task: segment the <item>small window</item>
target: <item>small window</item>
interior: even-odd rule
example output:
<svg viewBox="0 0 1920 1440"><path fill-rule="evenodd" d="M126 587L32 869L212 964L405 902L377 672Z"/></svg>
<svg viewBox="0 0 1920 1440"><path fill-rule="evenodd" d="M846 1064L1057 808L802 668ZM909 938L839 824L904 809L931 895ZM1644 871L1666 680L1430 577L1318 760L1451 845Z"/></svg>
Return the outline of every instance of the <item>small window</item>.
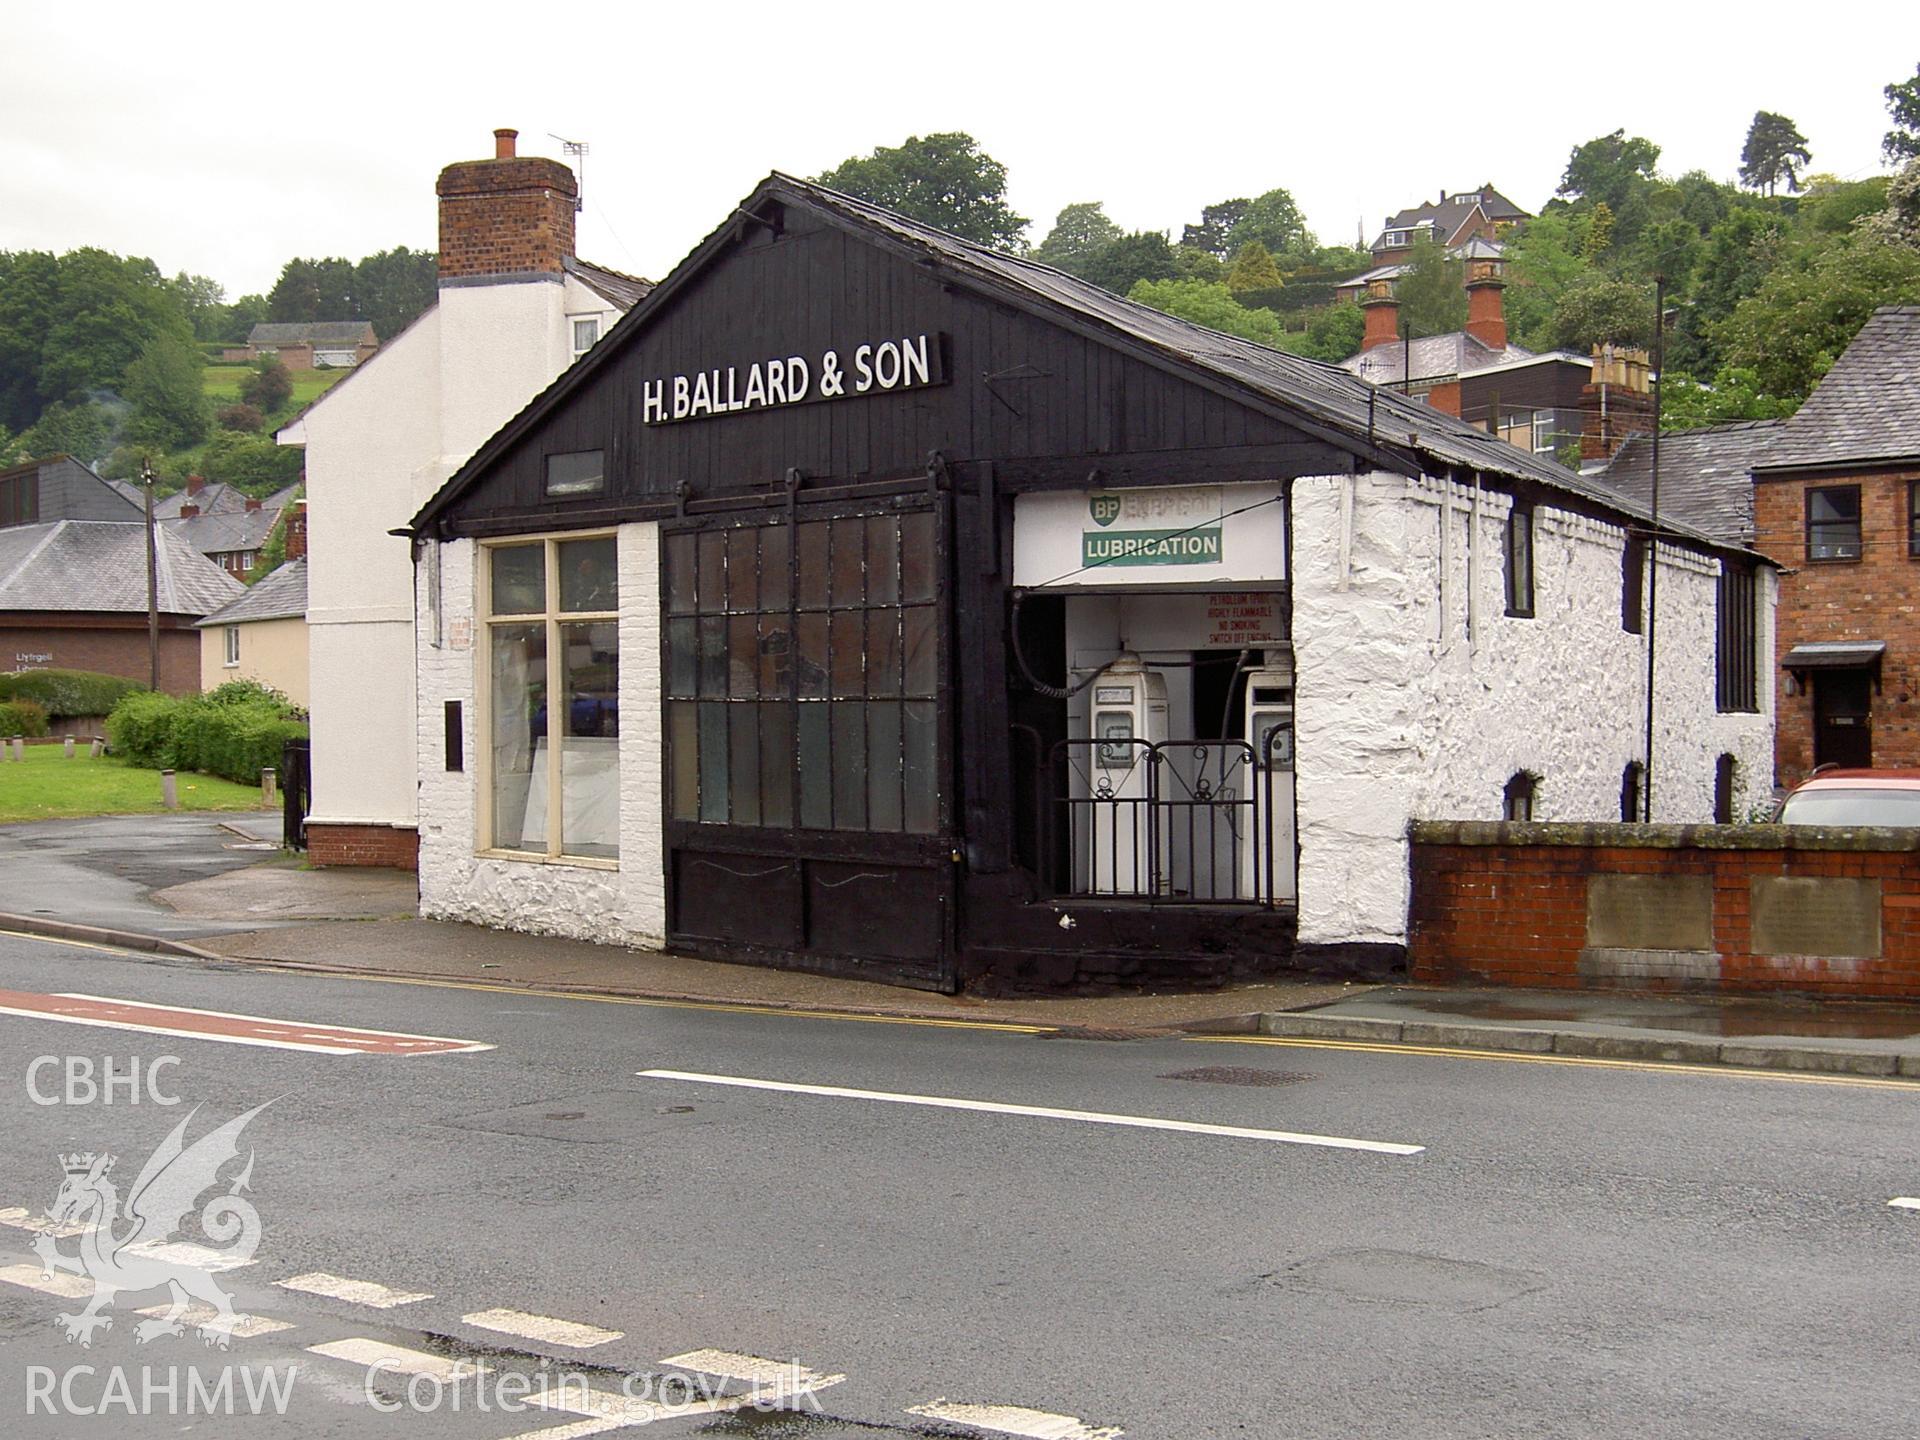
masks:
<svg viewBox="0 0 1920 1440"><path fill-rule="evenodd" d="M1556 448L1555 421L1555 412L1549 409L1534 410L1532 417L1532 448L1535 453L1552 454Z"/></svg>
<svg viewBox="0 0 1920 1440"><path fill-rule="evenodd" d="M1808 560L1858 560L1862 553L1861 510L1861 492L1857 485L1810 489L1807 493L1806 528Z"/></svg>
<svg viewBox="0 0 1920 1440"><path fill-rule="evenodd" d="M581 318L577 318L572 321L572 353L577 358L593 347L600 337L600 319L596 316Z"/></svg>
<svg viewBox="0 0 1920 1440"><path fill-rule="evenodd" d="M224 627L224 639L225 651L224 666L235 667L240 663L240 628L237 624Z"/></svg>
<svg viewBox="0 0 1920 1440"><path fill-rule="evenodd" d="M1737 769L1737 762L1734 756L1722 753L1716 760L1714 790L1714 823L1724 825L1733 824Z"/></svg>
<svg viewBox="0 0 1920 1440"><path fill-rule="evenodd" d="M1534 817L1537 788L1537 777L1526 771L1515 772L1506 784L1503 799L1503 819L1507 821L1531 821Z"/></svg>
<svg viewBox="0 0 1920 1440"><path fill-rule="evenodd" d="M1625 540L1622 565L1622 629L1628 633L1639 634L1643 632L1647 542L1643 537L1628 535Z"/></svg>
<svg viewBox="0 0 1920 1440"><path fill-rule="evenodd" d="M1920 480L1909 482L1908 498L1909 535L1908 544L1910 557L1920 557Z"/></svg>
<svg viewBox="0 0 1920 1440"><path fill-rule="evenodd" d="M546 457L545 495L552 498L565 498L602 493L604 489L604 451L595 450L551 455Z"/></svg>
<svg viewBox="0 0 1920 1440"><path fill-rule="evenodd" d="M1504 544L1505 556L1506 612L1509 616L1530 617L1534 615L1533 528L1532 508L1516 502L1508 517Z"/></svg>
<svg viewBox="0 0 1920 1440"><path fill-rule="evenodd" d="M1756 713L1758 709L1758 625L1756 572L1751 568L1723 560L1716 591L1716 709L1723 713Z"/></svg>
<svg viewBox="0 0 1920 1440"><path fill-rule="evenodd" d="M1643 795L1644 765L1638 761L1631 761L1625 766L1622 777L1620 800L1620 820L1631 823L1642 819L1644 806Z"/></svg>

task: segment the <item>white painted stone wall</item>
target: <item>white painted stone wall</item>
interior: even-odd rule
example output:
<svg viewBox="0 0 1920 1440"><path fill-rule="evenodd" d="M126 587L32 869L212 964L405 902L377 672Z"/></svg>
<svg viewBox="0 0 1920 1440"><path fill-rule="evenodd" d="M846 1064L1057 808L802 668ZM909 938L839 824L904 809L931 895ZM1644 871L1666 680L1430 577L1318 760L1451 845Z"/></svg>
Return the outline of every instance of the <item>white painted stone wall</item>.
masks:
<svg viewBox="0 0 1920 1440"><path fill-rule="evenodd" d="M563 283L542 281L442 287L437 304L313 407L283 438L307 447L314 809L309 822L412 825L415 821L412 567L408 542L388 532L405 525L472 453L572 362L570 317L604 312L608 302L569 276Z"/></svg>
<svg viewBox="0 0 1920 1440"><path fill-rule="evenodd" d="M1521 769L1539 775L1536 819L1618 821L1622 772L1644 749L1645 638L1620 628L1623 529L1541 505L1535 511L1535 616L1506 616L1502 541L1510 497L1446 482L1373 474L1302 479L1293 488L1301 943L1403 943L1408 893L1407 823L1413 819L1500 819L1507 779ZM1654 819L1662 821L1711 821L1715 761L1724 752L1738 759L1736 815L1771 786L1773 572L1760 572L1759 714L1721 715L1714 709L1716 562L1662 546L1658 587ZM1350 523L1343 521L1343 489L1350 486Z"/></svg>
<svg viewBox="0 0 1920 1440"><path fill-rule="evenodd" d="M475 620L477 543L463 540L440 544L441 643L435 645L431 625L422 623L418 641L419 869L422 916L650 949L664 946L666 928L662 782L658 527L650 523L619 526L617 544L620 596L620 853L617 868L493 857L478 853L477 798L486 776L476 691L477 667L484 663L485 638ZM465 770L445 770L444 702L462 701ZM417 567L420 614L432 614L433 565Z"/></svg>

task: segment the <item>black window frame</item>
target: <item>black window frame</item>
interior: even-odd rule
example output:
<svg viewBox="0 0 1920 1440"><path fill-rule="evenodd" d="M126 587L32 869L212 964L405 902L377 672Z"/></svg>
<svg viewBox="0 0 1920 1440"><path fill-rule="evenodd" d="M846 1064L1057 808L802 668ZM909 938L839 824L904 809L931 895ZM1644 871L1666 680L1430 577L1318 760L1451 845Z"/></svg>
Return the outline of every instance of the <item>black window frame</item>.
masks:
<svg viewBox="0 0 1920 1440"><path fill-rule="evenodd" d="M1622 559L1622 594L1621 625L1624 632L1637 635L1644 633L1645 617L1646 562L1649 549L1646 537L1629 533L1625 538Z"/></svg>
<svg viewBox="0 0 1920 1440"><path fill-rule="evenodd" d="M1522 770L1515 772L1507 781L1503 790L1502 820L1514 824L1534 821L1539 793L1539 777L1530 771ZM1515 813L1523 808L1525 813Z"/></svg>
<svg viewBox="0 0 1920 1440"><path fill-rule="evenodd" d="M1620 800L1621 822L1626 823L1638 822L1643 819L1645 804L1644 780L1645 770L1643 762L1637 759L1629 761L1623 769Z"/></svg>
<svg viewBox="0 0 1920 1440"><path fill-rule="evenodd" d="M1759 586L1756 568L1723 558L1716 584L1715 647L1715 699L1717 713L1759 713Z"/></svg>
<svg viewBox="0 0 1920 1440"><path fill-rule="evenodd" d="M1737 757L1729 753L1722 753L1716 758L1714 777L1714 824L1730 825L1734 822L1734 807L1739 767Z"/></svg>
<svg viewBox="0 0 1920 1440"><path fill-rule="evenodd" d="M1516 499L1507 517L1503 545L1506 615L1517 618L1535 618L1536 601L1535 547L1534 542L1534 511L1532 505Z"/></svg>
<svg viewBox="0 0 1920 1440"><path fill-rule="evenodd" d="M1805 493L1804 508L1805 540L1805 560L1811 564L1860 563L1864 553L1864 536L1861 485L1809 486ZM1816 554L1816 534L1849 524L1848 519L1816 521L1813 514L1816 497L1850 495L1852 504L1851 528L1852 532L1851 553L1845 553L1845 541L1838 543L1843 553ZM1830 542L1822 548L1836 548Z"/></svg>
<svg viewBox="0 0 1920 1440"><path fill-rule="evenodd" d="M1920 558L1920 479L1908 481L1908 558Z"/></svg>

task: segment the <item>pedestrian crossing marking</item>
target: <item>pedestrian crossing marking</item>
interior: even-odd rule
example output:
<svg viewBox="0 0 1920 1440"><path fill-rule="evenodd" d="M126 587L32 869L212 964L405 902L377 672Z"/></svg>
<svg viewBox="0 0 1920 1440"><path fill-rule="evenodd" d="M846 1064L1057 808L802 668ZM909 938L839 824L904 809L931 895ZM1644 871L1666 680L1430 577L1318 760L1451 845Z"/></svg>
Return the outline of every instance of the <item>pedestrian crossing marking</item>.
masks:
<svg viewBox="0 0 1920 1440"><path fill-rule="evenodd" d="M374 1282L350 1279L323 1272L307 1272L275 1283L280 1288L322 1296L381 1309L389 1309L434 1298L428 1293L396 1290Z"/></svg>
<svg viewBox="0 0 1920 1440"><path fill-rule="evenodd" d="M254 1315L234 1315L230 1321L223 1319L213 1307L200 1302L189 1304L179 1317L179 1323L191 1328L221 1331L235 1338L245 1339L295 1328L290 1323ZM171 1306L163 1304L139 1309L136 1314L158 1318L168 1316Z"/></svg>
<svg viewBox="0 0 1920 1440"><path fill-rule="evenodd" d="M824 1388L844 1382L845 1375L827 1375L799 1365L797 1361L779 1361L756 1356L714 1349L702 1349L662 1359L659 1364L740 1381L787 1396Z"/></svg>
<svg viewBox="0 0 1920 1440"><path fill-rule="evenodd" d="M1117 1427L1093 1427L1076 1417L1013 1406L954 1403L942 1399L909 1408L905 1413L1033 1440L1118 1440L1126 1433Z"/></svg>
<svg viewBox="0 0 1920 1440"><path fill-rule="evenodd" d="M19 1264L0 1268L0 1281L17 1286L66 1299L90 1298L95 1293L92 1279L61 1272L49 1274L36 1264Z"/></svg>
<svg viewBox="0 0 1920 1440"><path fill-rule="evenodd" d="M622 1338L622 1332L582 1323L553 1318L505 1308L497 1308L463 1315L463 1323L525 1339L540 1341L574 1349L590 1349Z"/></svg>

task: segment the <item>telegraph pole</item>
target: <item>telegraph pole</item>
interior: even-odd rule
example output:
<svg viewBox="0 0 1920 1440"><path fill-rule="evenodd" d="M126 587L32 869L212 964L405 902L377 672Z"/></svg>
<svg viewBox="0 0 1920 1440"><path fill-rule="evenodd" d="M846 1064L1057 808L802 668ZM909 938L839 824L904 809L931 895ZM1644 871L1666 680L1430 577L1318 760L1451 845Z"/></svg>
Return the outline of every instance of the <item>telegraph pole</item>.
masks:
<svg viewBox="0 0 1920 1440"><path fill-rule="evenodd" d="M160 689L159 627L157 596L157 552L154 507L154 486L157 480L147 458L142 457L141 480L145 496L145 528L147 575L147 607L150 671L150 688L156 693Z"/></svg>
<svg viewBox="0 0 1920 1440"><path fill-rule="evenodd" d="M1655 722L1655 636L1657 620L1657 581L1658 571L1661 403L1664 357L1664 273L1655 273L1656 328L1654 338L1652 387L1653 413L1651 458L1650 536L1648 546L1648 598L1645 628L1646 648L1645 757L1642 789L1645 819L1652 823L1653 770Z"/></svg>

